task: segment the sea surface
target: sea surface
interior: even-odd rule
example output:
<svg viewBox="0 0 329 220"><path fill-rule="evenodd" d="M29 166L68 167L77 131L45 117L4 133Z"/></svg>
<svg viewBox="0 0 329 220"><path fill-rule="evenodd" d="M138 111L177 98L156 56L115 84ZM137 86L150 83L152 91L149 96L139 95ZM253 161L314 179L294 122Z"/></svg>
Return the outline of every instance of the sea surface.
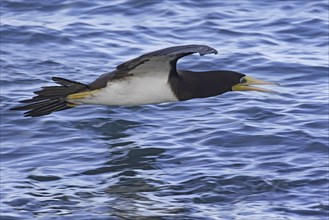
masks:
<svg viewBox="0 0 329 220"><path fill-rule="evenodd" d="M328 82L328 0L204 0L161 1L123 0L112 1L100 0L1 0L1 220L35 219L40 220L109 220L134 219L194 220L328 220L329 209ZM30 98L40 87L53 84L50 77L57 76L88 83L103 73L111 71L119 64L149 51L182 44L205 44L218 49L219 55L191 56L180 59L179 68L193 70L217 70L222 69L238 71L259 79L280 83L281 87L270 87L278 93L232 92L215 97L173 103L128 107L102 106L83 106L37 118L24 118L21 112L8 110L18 105L19 100Z"/></svg>

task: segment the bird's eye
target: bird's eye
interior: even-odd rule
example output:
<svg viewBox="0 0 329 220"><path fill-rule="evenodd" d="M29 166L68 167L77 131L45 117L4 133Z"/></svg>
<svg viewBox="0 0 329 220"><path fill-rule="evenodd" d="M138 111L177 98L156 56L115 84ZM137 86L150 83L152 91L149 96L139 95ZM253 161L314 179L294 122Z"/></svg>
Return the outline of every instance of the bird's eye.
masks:
<svg viewBox="0 0 329 220"><path fill-rule="evenodd" d="M244 77L240 79L240 84L244 84L248 82L247 81Z"/></svg>

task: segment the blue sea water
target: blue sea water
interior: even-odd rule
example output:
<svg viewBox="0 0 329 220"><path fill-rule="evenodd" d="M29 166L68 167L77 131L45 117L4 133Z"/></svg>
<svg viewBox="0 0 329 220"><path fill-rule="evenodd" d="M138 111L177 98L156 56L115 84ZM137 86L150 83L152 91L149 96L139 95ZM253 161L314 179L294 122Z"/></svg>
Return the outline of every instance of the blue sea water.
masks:
<svg viewBox="0 0 329 220"><path fill-rule="evenodd" d="M257 220L328 219L329 210L328 83L328 11L329 3L325 0L270 0L204 0L160 1L120 0L115 1L91 0L1 0L1 220L30 219L77 219L81 220L120 219L148 219ZM272 87L279 93L233 92L215 97L175 103L129 107L99 106L83 106L38 118L23 118L21 112L9 111L20 100L30 98L41 86L52 85L51 76L57 76L88 83L104 72L112 71L118 64L152 50L183 44L205 44L218 49L220 55L190 56L179 61L179 67L194 70L214 70L223 69L239 71L256 78L280 83L282 87Z"/></svg>

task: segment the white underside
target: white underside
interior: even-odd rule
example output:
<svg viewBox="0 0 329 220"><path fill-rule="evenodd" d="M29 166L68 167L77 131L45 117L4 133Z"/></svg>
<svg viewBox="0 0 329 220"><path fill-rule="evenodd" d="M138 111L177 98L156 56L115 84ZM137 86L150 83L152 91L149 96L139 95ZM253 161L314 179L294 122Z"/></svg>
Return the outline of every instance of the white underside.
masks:
<svg viewBox="0 0 329 220"><path fill-rule="evenodd" d="M91 104L114 105L131 106L136 105L151 104L167 102L173 102L178 100L171 90L168 81L168 73L159 73L155 74L138 74L109 82L106 87L101 89L97 92L93 93L93 95L87 98L80 100L82 104Z"/></svg>

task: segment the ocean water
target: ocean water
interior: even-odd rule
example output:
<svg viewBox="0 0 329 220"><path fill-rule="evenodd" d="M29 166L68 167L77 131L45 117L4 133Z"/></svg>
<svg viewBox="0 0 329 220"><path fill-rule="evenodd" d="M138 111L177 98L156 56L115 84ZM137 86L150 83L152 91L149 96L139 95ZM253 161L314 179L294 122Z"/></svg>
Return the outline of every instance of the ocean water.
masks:
<svg viewBox="0 0 329 220"><path fill-rule="evenodd" d="M125 0L112 1L98 0L91 1L55 0L1 0L1 9L1 220L30 219L77 219L81 220L132 219L268 220L328 219L329 210L328 83L328 0L275 0L269 1L257 0L155 1ZM280 83L281 87L272 87L279 93L273 94L254 92L233 92L214 97L175 103L129 107L99 106L84 106L37 118L23 118L21 112L9 111L19 100L30 98L41 86L52 85L51 76L57 76L88 83L104 72L112 71L118 64L152 50L183 44L204 44L217 48L220 54L201 57L197 55L182 58L178 67L193 70L214 70L223 69L239 71L256 78Z"/></svg>

